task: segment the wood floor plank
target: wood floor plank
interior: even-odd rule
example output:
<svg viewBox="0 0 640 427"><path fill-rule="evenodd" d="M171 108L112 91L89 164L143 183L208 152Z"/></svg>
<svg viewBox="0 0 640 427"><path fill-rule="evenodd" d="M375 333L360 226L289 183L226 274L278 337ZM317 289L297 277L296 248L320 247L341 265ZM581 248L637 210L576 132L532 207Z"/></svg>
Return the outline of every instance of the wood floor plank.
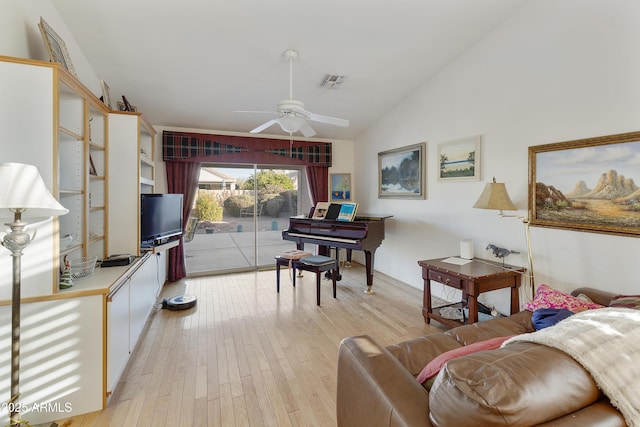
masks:
<svg viewBox="0 0 640 427"><path fill-rule="evenodd" d="M220 398L212 400L208 400L207 411L207 426L222 426L222 422L221 420L222 416L221 411Z"/></svg>
<svg viewBox="0 0 640 427"><path fill-rule="evenodd" d="M165 426L166 416L167 418L167 413L169 409L169 401L170 395L164 395L158 397L157 404L153 416L151 425L155 427L160 427Z"/></svg>
<svg viewBox="0 0 640 427"><path fill-rule="evenodd" d="M421 317L422 291L408 286L380 273L375 273L374 295L365 295L365 268L355 263L352 267L342 269L343 279L338 283L337 298L332 298L331 281L322 280L322 306L316 306L315 274L306 272L293 289L288 273L282 272L280 293L276 292L274 270L192 278L164 286L161 298L187 293L197 295L197 307L183 311L154 310L124 373L106 408L102 411L58 421L71 423L68 427L177 426L246 426L269 427L294 426L336 426L335 410L337 354L340 341L347 336L369 334L384 346L430 333L441 332L438 324L426 325ZM416 265L416 276L421 273Z"/></svg>

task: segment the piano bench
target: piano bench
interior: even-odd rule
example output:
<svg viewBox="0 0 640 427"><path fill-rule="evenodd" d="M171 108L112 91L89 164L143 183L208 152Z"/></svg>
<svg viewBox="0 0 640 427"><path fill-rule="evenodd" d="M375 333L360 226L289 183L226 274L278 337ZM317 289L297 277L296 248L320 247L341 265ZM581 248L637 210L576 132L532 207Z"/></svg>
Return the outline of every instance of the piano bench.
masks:
<svg viewBox="0 0 640 427"><path fill-rule="evenodd" d="M316 274L317 305L320 305L321 286L320 286L322 274L324 272L331 271L333 290L333 297L336 298L336 291L337 263L336 259L320 255L316 255L299 259L300 260L290 260L276 256L277 291L279 294L280 286L280 265L287 265L291 262L293 277L293 285L295 288L296 280L296 270L301 270L313 272Z"/></svg>

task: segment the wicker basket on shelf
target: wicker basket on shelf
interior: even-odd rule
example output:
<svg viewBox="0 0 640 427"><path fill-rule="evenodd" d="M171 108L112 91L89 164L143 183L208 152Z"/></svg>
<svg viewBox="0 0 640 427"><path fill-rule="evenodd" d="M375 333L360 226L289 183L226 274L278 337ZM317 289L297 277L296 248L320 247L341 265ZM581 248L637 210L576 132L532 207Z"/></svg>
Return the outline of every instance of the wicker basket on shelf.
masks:
<svg viewBox="0 0 640 427"><path fill-rule="evenodd" d="M95 266L97 261L97 257L82 257L82 258L70 260L71 275L73 279L80 279L91 275L94 271Z"/></svg>

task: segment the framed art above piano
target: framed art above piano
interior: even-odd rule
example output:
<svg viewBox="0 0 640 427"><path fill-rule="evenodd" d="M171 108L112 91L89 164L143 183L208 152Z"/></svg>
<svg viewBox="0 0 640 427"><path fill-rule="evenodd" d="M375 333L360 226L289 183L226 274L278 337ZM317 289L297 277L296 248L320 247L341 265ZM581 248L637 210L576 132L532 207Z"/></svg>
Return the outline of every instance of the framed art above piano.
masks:
<svg viewBox="0 0 640 427"><path fill-rule="evenodd" d="M340 202L343 201L351 201L351 174L347 173L331 173L330 176L330 201Z"/></svg>

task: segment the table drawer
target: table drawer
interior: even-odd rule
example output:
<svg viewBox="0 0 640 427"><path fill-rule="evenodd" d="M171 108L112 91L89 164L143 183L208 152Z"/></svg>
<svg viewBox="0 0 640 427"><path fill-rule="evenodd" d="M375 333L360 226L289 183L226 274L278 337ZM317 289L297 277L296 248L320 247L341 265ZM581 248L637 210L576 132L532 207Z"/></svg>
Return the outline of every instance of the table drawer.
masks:
<svg viewBox="0 0 640 427"><path fill-rule="evenodd" d="M444 285L457 288L462 290L463 282L461 278L448 274L433 270L429 270L428 277L429 280L433 280L443 284Z"/></svg>

